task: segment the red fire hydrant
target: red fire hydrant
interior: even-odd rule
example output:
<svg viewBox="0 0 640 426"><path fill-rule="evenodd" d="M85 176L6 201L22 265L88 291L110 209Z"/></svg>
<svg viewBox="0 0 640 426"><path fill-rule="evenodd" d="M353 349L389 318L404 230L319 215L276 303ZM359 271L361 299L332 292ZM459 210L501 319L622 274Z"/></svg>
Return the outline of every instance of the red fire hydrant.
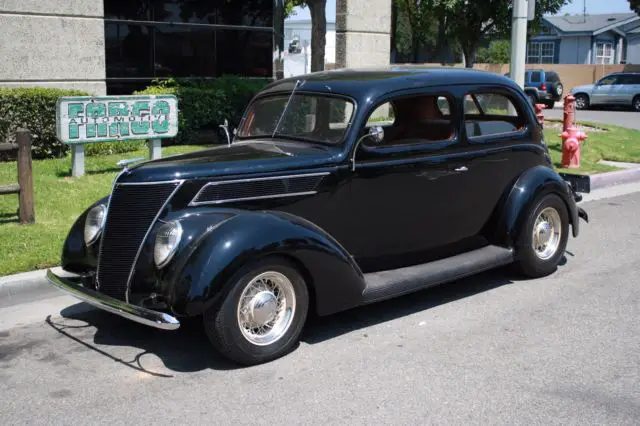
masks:
<svg viewBox="0 0 640 426"><path fill-rule="evenodd" d="M569 95L564 98L564 110L563 131L561 135L563 143L562 144L562 157L561 166L564 168L580 168L580 143L587 139L587 135L583 132L578 130L574 123L575 113L575 97Z"/></svg>

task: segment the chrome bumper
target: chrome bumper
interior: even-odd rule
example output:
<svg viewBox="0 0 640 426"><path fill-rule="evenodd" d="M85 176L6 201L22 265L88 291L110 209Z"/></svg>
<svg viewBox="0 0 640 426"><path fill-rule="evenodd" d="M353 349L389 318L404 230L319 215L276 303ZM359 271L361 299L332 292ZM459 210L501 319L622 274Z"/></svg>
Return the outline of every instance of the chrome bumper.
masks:
<svg viewBox="0 0 640 426"><path fill-rule="evenodd" d="M69 279L60 277L55 274L50 270L47 270L46 277L50 284L81 300L98 308L112 313L133 321L156 328L167 330L174 330L179 328L180 322L175 318L170 315L160 312L151 310L123 302L82 286Z"/></svg>

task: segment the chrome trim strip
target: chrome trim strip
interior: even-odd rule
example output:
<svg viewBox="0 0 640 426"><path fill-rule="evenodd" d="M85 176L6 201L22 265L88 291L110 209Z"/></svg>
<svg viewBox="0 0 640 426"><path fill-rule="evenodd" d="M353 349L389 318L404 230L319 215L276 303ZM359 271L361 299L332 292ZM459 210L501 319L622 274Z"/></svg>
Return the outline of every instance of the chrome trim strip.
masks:
<svg viewBox="0 0 640 426"><path fill-rule="evenodd" d="M106 226L108 219L110 208L111 201L117 182L121 175L122 175L129 170L125 167L115 178L112 185L112 189L108 199L104 221L104 226ZM102 255L103 242L104 230L105 230L103 227L100 238L100 242L98 250L98 255L96 271L96 289L99 290L100 288L99 278L99 273Z"/></svg>
<svg viewBox="0 0 640 426"><path fill-rule="evenodd" d="M281 194L262 196L235 198L219 200L212 201L194 202L192 201L188 206L195 206L217 204L225 204L223 203L242 201L257 200L275 198L280 198L298 196L308 195L312 195L317 193L317 191L308 191L306 192L301 192Z"/></svg>
<svg viewBox="0 0 640 426"><path fill-rule="evenodd" d="M273 198L294 196L303 195L312 195L318 192L316 191L309 191L303 192L278 194L274 195L250 197L229 199L213 201L204 201L200 202L196 201L207 187L212 186L216 186L237 183L274 180L319 176L325 176L330 174L330 172L317 172L315 173L310 173L294 175L276 176L227 180L210 182L204 185L197 193L190 202L188 206L196 206L210 204L219 204L234 201L240 201L255 200Z"/></svg>
<svg viewBox="0 0 640 426"><path fill-rule="evenodd" d="M174 317L165 313L160 312L129 304L77 284L71 280L57 276L49 269L46 274L46 278L51 285L81 300L98 308L112 313L133 321L156 328L166 330L177 330L180 326L180 322Z"/></svg>
<svg viewBox="0 0 640 426"><path fill-rule="evenodd" d="M156 222L158 218L169 202L178 190L183 184L185 180L175 181L175 182L179 182L178 184L164 202L157 212L154 218L150 224L141 242L134 259L130 270L126 285L125 300L129 304L129 298L131 282L133 274L143 246L152 228ZM162 182L156 182L156 184L160 184ZM167 182L163 182L164 184L169 183Z"/></svg>
<svg viewBox="0 0 640 426"><path fill-rule="evenodd" d="M176 183L180 183L184 182L184 179L175 179L173 180L163 181L141 182L129 182L119 183L118 186L135 186L150 185L167 184Z"/></svg>

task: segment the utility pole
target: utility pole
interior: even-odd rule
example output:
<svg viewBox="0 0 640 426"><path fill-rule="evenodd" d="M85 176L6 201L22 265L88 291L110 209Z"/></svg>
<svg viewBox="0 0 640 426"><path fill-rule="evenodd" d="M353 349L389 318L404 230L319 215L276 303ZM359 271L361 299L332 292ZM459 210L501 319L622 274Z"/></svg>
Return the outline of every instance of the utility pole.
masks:
<svg viewBox="0 0 640 426"><path fill-rule="evenodd" d="M535 15L535 4L536 0L513 0L512 28L511 47L510 72L510 78L516 82L519 86L524 87L524 77L526 53L527 41L527 26L528 20L532 20Z"/></svg>

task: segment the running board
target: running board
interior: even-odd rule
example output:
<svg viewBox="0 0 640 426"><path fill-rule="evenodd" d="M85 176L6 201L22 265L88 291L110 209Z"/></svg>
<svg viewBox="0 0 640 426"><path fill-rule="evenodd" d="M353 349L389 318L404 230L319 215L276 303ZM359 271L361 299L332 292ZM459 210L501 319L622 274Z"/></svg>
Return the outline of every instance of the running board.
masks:
<svg viewBox="0 0 640 426"><path fill-rule="evenodd" d="M399 296L448 282L511 263L514 259L514 253L512 249L492 245L443 259L414 266L366 274L364 276L366 286L363 292L363 302L367 304Z"/></svg>

